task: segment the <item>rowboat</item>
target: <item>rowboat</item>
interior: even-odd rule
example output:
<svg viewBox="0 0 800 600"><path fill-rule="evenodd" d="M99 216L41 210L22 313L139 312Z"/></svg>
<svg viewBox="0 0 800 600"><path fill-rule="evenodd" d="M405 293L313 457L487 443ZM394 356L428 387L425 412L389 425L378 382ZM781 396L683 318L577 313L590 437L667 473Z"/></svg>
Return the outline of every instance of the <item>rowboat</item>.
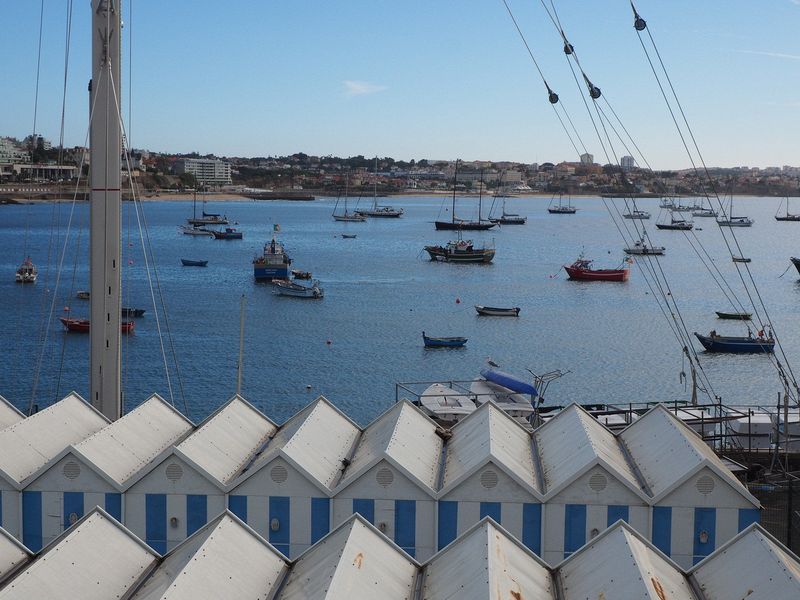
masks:
<svg viewBox="0 0 800 600"><path fill-rule="evenodd" d="M520 307L506 308L485 306L479 305L475 305L475 308L478 314L484 316L508 316L517 317L520 311Z"/></svg>
<svg viewBox="0 0 800 600"><path fill-rule="evenodd" d="M292 276L296 279L306 280L310 280L312 275L311 272L304 271L293 269L291 271Z"/></svg>
<svg viewBox="0 0 800 600"><path fill-rule="evenodd" d="M286 296L317 299L323 298L324 294L323 289L319 286L319 282L315 280L310 286L305 286L289 281L276 279L272 281L276 294Z"/></svg>
<svg viewBox="0 0 800 600"><path fill-rule="evenodd" d="M750 263L752 259L748 257L746 257L732 256L732 261L736 263Z"/></svg>
<svg viewBox="0 0 800 600"><path fill-rule="evenodd" d="M729 312L715 311L719 319L734 320L750 320L752 316L752 313L746 312Z"/></svg>
<svg viewBox="0 0 800 600"><path fill-rule="evenodd" d="M422 333L425 347L429 348L436 347L461 347L465 345L467 341L467 338L461 337L427 337L424 331Z"/></svg>
<svg viewBox="0 0 800 600"><path fill-rule="evenodd" d="M610 269L591 269L592 260L580 257L572 265L564 266L570 280L591 281L606 281L623 282L629 279L630 268Z"/></svg>
<svg viewBox="0 0 800 600"><path fill-rule="evenodd" d="M204 267L208 265L208 260L199 260L183 259L182 257L181 262L183 266L187 266Z"/></svg>
<svg viewBox="0 0 800 600"><path fill-rule="evenodd" d="M60 320L68 332L88 333L90 330L90 321L87 319L81 319L64 317L60 317ZM131 333L134 329L134 321L123 321L121 324L120 329L122 333Z"/></svg>
<svg viewBox="0 0 800 600"><path fill-rule="evenodd" d="M696 332L694 334L706 350L710 352L731 353L773 353L775 342L771 336L766 337L760 336L756 337L746 336L718 336L714 330L707 337Z"/></svg>

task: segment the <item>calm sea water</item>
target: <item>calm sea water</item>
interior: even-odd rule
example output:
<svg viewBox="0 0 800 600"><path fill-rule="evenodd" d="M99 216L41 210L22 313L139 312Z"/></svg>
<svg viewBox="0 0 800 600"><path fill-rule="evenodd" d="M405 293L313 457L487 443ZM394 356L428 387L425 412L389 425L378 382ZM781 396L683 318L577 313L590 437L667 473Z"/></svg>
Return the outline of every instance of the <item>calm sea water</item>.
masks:
<svg viewBox="0 0 800 600"><path fill-rule="evenodd" d="M511 199L508 209L528 216L528 225L471 234L476 243L494 242L498 253L492 265L455 265L430 262L422 249L425 244L446 242L453 233L435 231L431 221L445 214L449 199L410 196L389 201L405 209L404 218L343 224L332 221L333 199L304 202L219 202L206 209L226 213L245 233L241 242L180 235L177 228L192 212L191 202L148 202L143 208L159 286L154 307L132 204L123 207L123 304L147 309L132 335L123 337L123 386L128 410L156 392L169 399L168 370L176 405L198 421L231 397L236 390L240 297L246 298L243 396L280 423L321 393L363 425L394 403L396 381L471 379L491 359L515 374L563 369L572 371L550 387L547 403L665 401L690 398L679 376L684 367L681 350L637 269L626 284L568 282L561 268L583 250L601 266L613 267L621 263L623 244L599 198L578 198L576 215L549 215L546 198ZM75 206L73 236L63 240L69 204L0 206L0 309L5 316L0 357L0 393L25 412L32 400L42 408L73 389L88 398L88 335L66 334L57 318L67 306L73 316L88 316L88 302L75 299L75 291L88 288L88 204ZM797 252L800 224L774 221L778 199L739 198L735 212L755 218L754 227L736 231L791 360L800 348L800 284L794 267L780 278ZM662 264L691 331L744 334L741 323L717 321L713 311L731 309L681 233L655 230L657 200L642 200L639 206L654 213L648 227L654 240L668 248ZM781 385L766 356L700 355L715 392L730 404L773 404ZM326 291L324 300L312 301L274 296L269 285L254 283L251 261L271 235L274 223L297 269L312 271ZM713 219L696 219L698 235L734 286L735 273ZM424 350L421 331L433 336L468 336L465 349ZM14 284L13 273L27 253L40 269L40 282L31 286ZM476 317L473 304L522 307L519 319ZM165 370L155 319L156 310L160 316L168 358ZM179 258L208 259L208 268L182 268ZM65 246L58 287L54 278ZM356 239L342 239L342 233L358 234Z"/></svg>

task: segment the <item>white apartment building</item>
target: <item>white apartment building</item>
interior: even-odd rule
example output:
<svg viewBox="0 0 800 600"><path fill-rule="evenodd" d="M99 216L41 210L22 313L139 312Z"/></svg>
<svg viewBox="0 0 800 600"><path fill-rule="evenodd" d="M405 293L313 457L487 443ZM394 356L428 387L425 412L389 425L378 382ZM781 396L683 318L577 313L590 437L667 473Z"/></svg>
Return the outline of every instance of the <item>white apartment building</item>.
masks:
<svg viewBox="0 0 800 600"><path fill-rule="evenodd" d="M181 159L176 162L174 168L176 174L192 173L200 184L232 184L230 163L216 159Z"/></svg>

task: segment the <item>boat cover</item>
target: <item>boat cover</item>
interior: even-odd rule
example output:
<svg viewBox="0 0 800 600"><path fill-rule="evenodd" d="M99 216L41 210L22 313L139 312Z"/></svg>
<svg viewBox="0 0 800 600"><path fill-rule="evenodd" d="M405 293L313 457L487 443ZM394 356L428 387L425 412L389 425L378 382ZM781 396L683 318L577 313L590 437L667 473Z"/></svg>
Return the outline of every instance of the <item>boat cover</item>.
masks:
<svg viewBox="0 0 800 600"><path fill-rule="evenodd" d="M487 380L507 388L515 392L534 396L538 396L538 392L534 386L507 373L498 370L484 369L479 372Z"/></svg>

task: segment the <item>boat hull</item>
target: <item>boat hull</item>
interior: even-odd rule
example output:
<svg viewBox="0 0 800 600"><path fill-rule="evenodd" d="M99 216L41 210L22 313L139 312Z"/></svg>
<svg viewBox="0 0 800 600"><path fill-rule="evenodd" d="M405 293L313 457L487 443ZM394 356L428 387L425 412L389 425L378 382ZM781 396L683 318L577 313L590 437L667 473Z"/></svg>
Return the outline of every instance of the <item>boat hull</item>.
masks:
<svg viewBox="0 0 800 600"><path fill-rule="evenodd" d="M90 321L87 319L80 319L64 317L60 317L60 320L68 332L83 333L90 333ZM122 333L131 333L134 329L134 321L123 321L120 325L120 329Z"/></svg>
<svg viewBox="0 0 800 600"><path fill-rule="evenodd" d="M180 259L183 266L203 267L207 266L208 260L200 260Z"/></svg>
<svg viewBox="0 0 800 600"><path fill-rule="evenodd" d="M436 230L458 230L465 231L488 230L495 227L495 223L479 221L435 221L435 226Z"/></svg>
<svg viewBox="0 0 800 600"><path fill-rule="evenodd" d="M215 239L230 240L243 239L243 234L241 231L237 231L231 228L227 228L227 229L223 231L219 231L213 230L211 232Z"/></svg>
<svg viewBox="0 0 800 600"><path fill-rule="evenodd" d="M520 311L519 307L508 308L494 307L476 305L475 308L478 314L482 316L501 316L518 317Z"/></svg>
<svg viewBox="0 0 800 600"><path fill-rule="evenodd" d="M493 259L496 251L492 248L467 251L453 251L445 247L439 246L426 246L425 249L428 253L432 261L460 263L490 263Z"/></svg>
<svg viewBox="0 0 800 600"><path fill-rule="evenodd" d="M254 277L256 281L287 280L289 279L289 265L276 266L263 264L256 262L254 265Z"/></svg>
<svg viewBox="0 0 800 600"><path fill-rule="evenodd" d="M427 337L423 331L423 336L424 346L427 348L446 348L463 347L469 339L461 337Z"/></svg>
<svg viewBox="0 0 800 600"><path fill-rule="evenodd" d="M715 311L718 317L718 318L726 320L750 320L752 316L752 313L746 312L742 313L738 312L732 313L717 311Z"/></svg>
<svg viewBox="0 0 800 600"><path fill-rule="evenodd" d="M685 223L659 224L657 222L656 227L661 230L675 230L684 231L693 229L693 224L689 223Z"/></svg>
<svg viewBox="0 0 800 600"><path fill-rule="evenodd" d="M779 216L775 216L776 221L789 221L793 222L800 221L800 215L794 214L789 214L791 215Z"/></svg>
<svg viewBox="0 0 800 600"><path fill-rule="evenodd" d="M551 214L575 214L578 210L575 208L548 208L548 212Z"/></svg>
<svg viewBox="0 0 800 600"><path fill-rule="evenodd" d="M704 336L695 332L694 334L703 346L707 352L732 353L773 353L774 349L774 340L760 338L738 337L708 336Z"/></svg>
<svg viewBox="0 0 800 600"><path fill-rule="evenodd" d="M629 276L629 269L582 269L569 266L563 266L571 280L588 281L603 281L624 282L628 280Z"/></svg>
<svg viewBox="0 0 800 600"><path fill-rule="evenodd" d="M323 298L324 294L323 289L319 287L316 283L311 286L306 286L282 280L276 280L274 283L275 289L275 293L279 295L301 298L318 299Z"/></svg>
<svg viewBox="0 0 800 600"><path fill-rule="evenodd" d="M790 259L792 263L796 268L799 274L800 272L800 259L793 257L790 258Z"/></svg>

